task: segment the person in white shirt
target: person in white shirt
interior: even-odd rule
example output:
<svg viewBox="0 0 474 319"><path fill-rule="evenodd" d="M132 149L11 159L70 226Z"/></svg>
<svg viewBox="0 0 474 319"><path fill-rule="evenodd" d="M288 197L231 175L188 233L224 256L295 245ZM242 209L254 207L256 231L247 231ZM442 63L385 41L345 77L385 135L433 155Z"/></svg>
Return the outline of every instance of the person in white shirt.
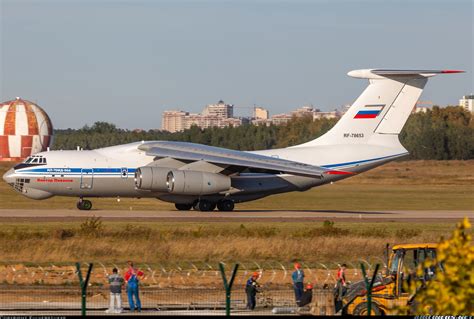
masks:
<svg viewBox="0 0 474 319"><path fill-rule="evenodd" d="M110 287L110 302L109 309L106 310L106 313L121 313L123 309L122 308L122 302L121 293L122 287L124 283L124 280L118 273L117 267L113 269L113 274L107 277L109 281Z"/></svg>

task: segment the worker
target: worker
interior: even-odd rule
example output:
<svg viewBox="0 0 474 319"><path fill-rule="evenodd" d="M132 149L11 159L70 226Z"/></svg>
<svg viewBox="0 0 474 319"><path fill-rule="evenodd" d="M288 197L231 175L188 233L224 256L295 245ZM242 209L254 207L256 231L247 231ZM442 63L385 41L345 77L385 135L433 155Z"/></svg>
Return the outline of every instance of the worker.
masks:
<svg viewBox="0 0 474 319"><path fill-rule="evenodd" d="M128 270L124 276L127 283L127 294L131 313L136 310L141 313L141 304L139 296L139 280L144 276L143 272L135 268L132 261L128 261L128 266L129 266Z"/></svg>
<svg viewBox="0 0 474 319"><path fill-rule="evenodd" d="M339 269L337 273L336 279L336 283L334 289L334 298L336 314L341 308L342 310L342 301L347 289L346 277L345 276L346 264L341 264L343 265L339 265Z"/></svg>
<svg viewBox="0 0 474 319"><path fill-rule="evenodd" d="M300 302L304 287L304 273L302 269L301 268L301 264L297 262L297 263L294 264L295 271L292 273L293 289L294 287L296 305Z"/></svg>
<svg viewBox="0 0 474 319"><path fill-rule="evenodd" d="M338 269L336 280L341 282L342 286L345 287L347 286L346 281L345 275L345 271L347 267L346 264L342 264L341 266L340 264L339 271Z"/></svg>
<svg viewBox="0 0 474 319"><path fill-rule="evenodd" d="M122 287L124 283L124 279L118 273L117 267L112 269L112 275L108 276L108 280L110 285L110 300L109 309L106 310L106 313L122 313L122 304L121 293Z"/></svg>
<svg viewBox="0 0 474 319"><path fill-rule="evenodd" d="M313 294L313 285L310 283L309 282L306 286L306 288L303 293L300 301L298 304L299 307L303 307L311 303Z"/></svg>
<svg viewBox="0 0 474 319"><path fill-rule="evenodd" d="M245 289L247 297L247 304L246 308L250 310L254 310L256 305L256 295L258 291L259 285L257 281L259 277L259 273L258 272L254 272L251 277L247 281Z"/></svg>

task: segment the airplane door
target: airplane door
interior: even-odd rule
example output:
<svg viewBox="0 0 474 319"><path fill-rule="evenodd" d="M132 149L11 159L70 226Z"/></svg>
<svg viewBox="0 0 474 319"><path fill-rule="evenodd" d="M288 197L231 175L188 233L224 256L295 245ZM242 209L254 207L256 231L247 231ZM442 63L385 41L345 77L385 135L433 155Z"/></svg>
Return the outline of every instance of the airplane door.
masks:
<svg viewBox="0 0 474 319"><path fill-rule="evenodd" d="M93 183L93 169L81 169L81 181L80 188L83 189L92 189Z"/></svg>

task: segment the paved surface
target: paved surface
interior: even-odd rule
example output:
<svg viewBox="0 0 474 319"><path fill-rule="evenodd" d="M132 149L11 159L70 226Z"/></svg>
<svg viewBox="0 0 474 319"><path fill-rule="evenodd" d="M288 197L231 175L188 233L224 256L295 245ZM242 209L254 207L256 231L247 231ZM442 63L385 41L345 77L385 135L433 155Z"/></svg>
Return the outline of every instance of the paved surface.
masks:
<svg viewBox="0 0 474 319"><path fill-rule="evenodd" d="M244 210L229 212L165 211L137 211L115 210L99 210L83 211L68 209L45 210L23 209L0 209L0 221L20 221L24 220L47 221L60 221L81 219L93 216L101 217L105 220L122 221L160 221L164 222L183 221L193 222L197 221L216 222L261 221L305 221L331 219L343 221L416 221L422 222L433 221L446 221L459 220L467 216L474 220L474 211L333 211L311 210L256 210L252 211Z"/></svg>

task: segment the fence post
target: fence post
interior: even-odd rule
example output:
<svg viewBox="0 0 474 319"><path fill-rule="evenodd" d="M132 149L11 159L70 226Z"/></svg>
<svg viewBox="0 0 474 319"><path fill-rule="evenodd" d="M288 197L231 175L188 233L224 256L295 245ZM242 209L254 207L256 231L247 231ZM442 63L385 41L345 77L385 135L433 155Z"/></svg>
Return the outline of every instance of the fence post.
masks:
<svg viewBox="0 0 474 319"><path fill-rule="evenodd" d="M77 272L79 279L81 290L81 314L82 316L86 316L86 302L87 290L88 284L93 266L92 262L91 264L90 262L88 270L87 272L85 281L84 282L80 267L79 261L76 265Z"/></svg>
<svg viewBox="0 0 474 319"><path fill-rule="evenodd" d="M220 270L222 277L226 294L226 316L230 316L231 296L231 292L233 284L238 268L239 264L235 264L231 274L230 280L228 282L225 273L225 268L223 262L219 263Z"/></svg>
<svg viewBox="0 0 474 319"><path fill-rule="evenodd" d="M371 316L371 311L372 291L373 285L380 265L378 264L377 263L370 282L368 281L364 265L361 262L361 268L366 288L367 294L367 316Z"/></svg>

